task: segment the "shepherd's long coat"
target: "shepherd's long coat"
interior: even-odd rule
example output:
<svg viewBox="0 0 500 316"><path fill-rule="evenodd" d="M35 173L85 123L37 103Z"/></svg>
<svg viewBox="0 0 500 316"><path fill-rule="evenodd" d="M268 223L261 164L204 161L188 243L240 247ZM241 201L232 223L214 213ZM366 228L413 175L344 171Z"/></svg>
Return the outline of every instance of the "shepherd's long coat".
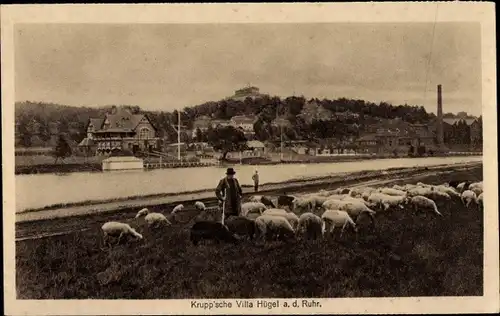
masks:
<svg viewBox="0 0 500 316"><path fill-rule="evenodd" d="M225 202L225 209L224 213L227 215L232 215L239 216L241 213L241 198L243 194L241 186L236 178L230 179L226 177L220 180L215 192L218 199ZM229 181L234 181L234 186L235 190L231 190L231 186L229 185Z"/></svg>

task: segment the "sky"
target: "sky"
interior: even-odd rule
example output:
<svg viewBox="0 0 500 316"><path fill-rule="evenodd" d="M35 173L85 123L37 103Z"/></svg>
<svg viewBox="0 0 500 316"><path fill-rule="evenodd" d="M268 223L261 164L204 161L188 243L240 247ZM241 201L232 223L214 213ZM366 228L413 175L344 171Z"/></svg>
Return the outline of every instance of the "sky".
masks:
<svg viewBox="0 0 500 316"><path fill-rule="evenodd" d="M400 23L396 24L338 23L317 24L59 24L17 25L15 29L15 79L16 101L35 101L94 107L113 104L139 105L143 109L169 111L231 96L235 90L250 85L259 87L262 93L280 96L303 95L307 98L357 98L378 103L382 101L398 104L423 105L428 112L436 112L436 84L443 84L443 111L456 113L462 110L474 115L481 115L481 36L479 23Z"/></svg>

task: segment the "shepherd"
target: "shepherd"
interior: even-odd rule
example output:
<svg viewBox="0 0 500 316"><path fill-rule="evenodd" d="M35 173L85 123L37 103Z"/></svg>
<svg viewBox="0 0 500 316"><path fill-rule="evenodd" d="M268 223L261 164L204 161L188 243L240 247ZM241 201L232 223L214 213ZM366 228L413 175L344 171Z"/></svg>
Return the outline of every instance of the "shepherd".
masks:
<svg viewBox="0 0 500 316"><path fill-rule="evenodd" d="M255 172L253 176L252 175L252 179L254 183L254 191L257 192L258 192L259 180L259 175L257 170L255 170Z"/></svg>
<svg viewBox="0 0 500 316"><path fill-rule="evenodd" d="M218 185L215 191L216 196L219 201L219 205L223 203L223 218L222 222L224 221L224 217L235 216L239 216L241 212L242 189L238 181L234 176L236 173L233 168L228 168L226 173L226 177L220 180Z"/></svg>

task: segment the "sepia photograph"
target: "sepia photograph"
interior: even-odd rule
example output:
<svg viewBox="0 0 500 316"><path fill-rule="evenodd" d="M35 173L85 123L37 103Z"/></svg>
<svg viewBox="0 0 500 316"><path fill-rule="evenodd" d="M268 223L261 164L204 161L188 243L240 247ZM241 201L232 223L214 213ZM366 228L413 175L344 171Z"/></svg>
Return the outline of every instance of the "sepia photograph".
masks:
<svg viewBox="0 0 500 316"><path fill-rule="evenodd" d="M338 313L456 311L462 302L462 312L499 312L497 140L494 6L486 4L416 3L393 4L288 4L150 5L2 6L2 107L5 298L12 315L107 314Z"/></svg>

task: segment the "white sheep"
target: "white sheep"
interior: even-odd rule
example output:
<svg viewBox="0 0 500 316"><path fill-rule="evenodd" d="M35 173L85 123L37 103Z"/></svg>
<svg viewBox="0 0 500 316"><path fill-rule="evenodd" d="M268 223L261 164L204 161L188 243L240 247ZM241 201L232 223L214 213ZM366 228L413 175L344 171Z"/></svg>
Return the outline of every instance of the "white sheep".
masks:
<svg viewBox="0 0 500 316"><path fill-rule="evenodd" d="M129 225L125 223L115 222L107 222L101 226L104 236L104 240L105 244L109 245L108 239L110 235L114 237L118 236L118 245L121 240L124 236L133 236L140 240L144 237Z"/></svg>
<svg viewBox="0 0 500 316"><path fill-rule="evenodd" d="M415 196L411 198L411 202L414 207L415 212L416 212L420 209L430 209L436 214L440 216L442 216L442 214L438 211L436 203L432 200L426 197L422 196Z"/></svg>
<svg viewBox="0 0 500 316"><path fill-rule="evenodd" d="M173 215L184 210L184 205L182 204L178 204L180 205L175 206L171 213Z"/></svg>
<svg viewBox="0 0 500 316"><path fill-rule="evenodd" d="M322 219L318 216L310 212L301 214L299 219L296 231L297 235L301 234L305 234L308 239L313 238L311 239L322 238L323 236L324 230Z"/></svg>
<svg viewBox="0 0 500 316"><path fill-rule="evenodd" d="M404 206L404 205L408 203L408 197L404 196L393 196L382 193L372 193L368 199L368 202L372 203L372 205L384 206L383 207L384 210L388 210L391 207L397 207L403 210Z"/></svg>
<svg viewBox="0 0 500 316"><path fill-rule="evenodd" d="M294 229L298 226L299 218L297 215L291 212L287 212L286 210L282 209L267 209L269 210L264 211L262 215L280 216L286 218Z"/></svg>
<svg viewBox="0 0 500 316"><path fill-rule="evenodd" d="M312 195L313 196L309 196L308 199L309 200L313 210L322 205L325 201L329 199L330 198L326 196Z"/></svg>
<svg viewBox="0 0 500 316"><path fill-rule="evenodd" d="M431 191L430 191L423 195L424 196L429 198L435 201L446 200L451 200L451 196L448 193L440 191L436 189L432 188Z"/></svg>
<svg viewBox="0 0 500 316"><path fill-rule="evenodd" d="M359 222L359 220L363 214L367 215L371 218L372 224L375 224L375 220L374 217L377 213L371 209L364 204L356 201L352 201L352 203L347 203L343 205L340 206L339 210L344 211L345 211L357 222Z"/></svg>
<svg viewBox="0 0 500 316"><path fill-rule="evenodd" d="M469 186L469 190L473 189L474 188L478 188L483 189L483 181L478 181L480 182L475 182L470 184Z"/></svg>
<svg viewBox="0 0 500 316"><path fill-rule="evenodd" d="M206 209L206 207L204 203L200 201L196 201L194 205L196 210L201 211L205 211Z"/></svg>
<svg viewBox="0 0 500 316"><path fill-rule="evenodd" d="M256 230L256 238L258 241L259 237L263 240L265 240L267 234L274 236L289 238L295 238L295 232L293 228L286 218L281 216L265 215L261 215L255 220Z"/></svg>
<svg viewBox="0 0 500 316"><path fill-rule="evenodd" d="M470 190L474 192L478 197L482 192L483 194L483 190L482 187L477 186L470 189Z"/></svg>
<svg viewBox="0 0 500 316"><path fill-rule="evenodd" d="M408 196L412 197L413 196L425 196L431 193L431 191L432 191L430 187L426 187L416 186L418 187L414 187L407 190L408 194Z"/></svg>
<svg viewBox="0 0 500 316"><path fill-rule="evenodd" d="M263 212L262 215L286 215L288 212L284 209L280 209L275 208L271 209L268 209Z"/></svg>
<svg viewBox="0 0 500 316"><path fill-rule="evenodd" d="M267 208L263 203L259 202L246 202L241 205L241 214L242 216L246 216L250 214L255 213L262 214Z"/></svg>
<svg viewBox="0 0 500 316"><path fill-rule="evenodd" d="M361 198L366 195L367 196L372 193L372 192L377 190L376 188L370 187L360 187L351 189L349 194L351 195L349 196Z"/></svg>
<svg viewBox="0 0 500 316"><path fill-rule="evenodd" d="M477 201L477 197L476 193L470 190L467 190L463 192L461 198L463 204L467 207L473 202L478 203Z"/></svg>
<svg viewBox="0 0 500 316"><path fill-rule="evenodd" d="M316 195L324 197L327 197L331 195L332 193L328 191L321 189L320 191L316 193Z"/></svg>
<svg viewBox="0 0 500 316"><path fill-rule="evenodd" d="M346 227L350 226L357 234L357 229L356 225L352 219L347 212L339 210L326 210L322 215L323 227L323 231L332 234L336 227L342 227L340 237L342 235Z"/></svg>
<svg viewBox="0 0 500 316"><path fill-rule="evenodd" d="M402 191L406 191L407 188L406 187L395 184L392 188L398 190Z"/></svg>
<svg viewBox="0 0 500 316"><path fill-rule="evenodd" d="M461 195L454 189L453 188L453 187L441 185L437 185L439 186L435 186L434 189L447 194L451 197L460 198Z"/></svg>
<svg viewBox="0 0 500 316"><path fill-rule="evenodd" d="M457 185L457 189L459 192L463 192L466 184L466 182L462 182Z"/></svg>
<svg viewBox="0 0 500 316"><path fill-rule="evenodd" d="M350 202L353 203L352 201L347 201L336 199L329 199L322 204L322 208L325 210L332 209L339 209L344 205Z"/></svg>
<svg viewBox="0 0 500 316"><path fill-rule="evenodd" d="M307 196L303 196L305 197L298 197L294 199L292 204L293 210L300 211L298 212L305 211L312 211L315 207L315 202L313 206L313 201Z"/></svg>
<svg viewBox="0 0 500 316"><path fill-rule="evenodd" d="M145 220L149 227L159 227L163 225L167 226L172 224L168 221L168 220L163 214L159 213L150 213L148 209L144 208L138 212L135 218L138 218L142 216L145 216Z"/></svg>
<svg viewBox="0 0 500 316"><path fill-rule="evenodd" d="M405 196L408 194L405 191L392 188L383 187L385 188L379 188L378 192L388 195L393 196Z"/></svg>

